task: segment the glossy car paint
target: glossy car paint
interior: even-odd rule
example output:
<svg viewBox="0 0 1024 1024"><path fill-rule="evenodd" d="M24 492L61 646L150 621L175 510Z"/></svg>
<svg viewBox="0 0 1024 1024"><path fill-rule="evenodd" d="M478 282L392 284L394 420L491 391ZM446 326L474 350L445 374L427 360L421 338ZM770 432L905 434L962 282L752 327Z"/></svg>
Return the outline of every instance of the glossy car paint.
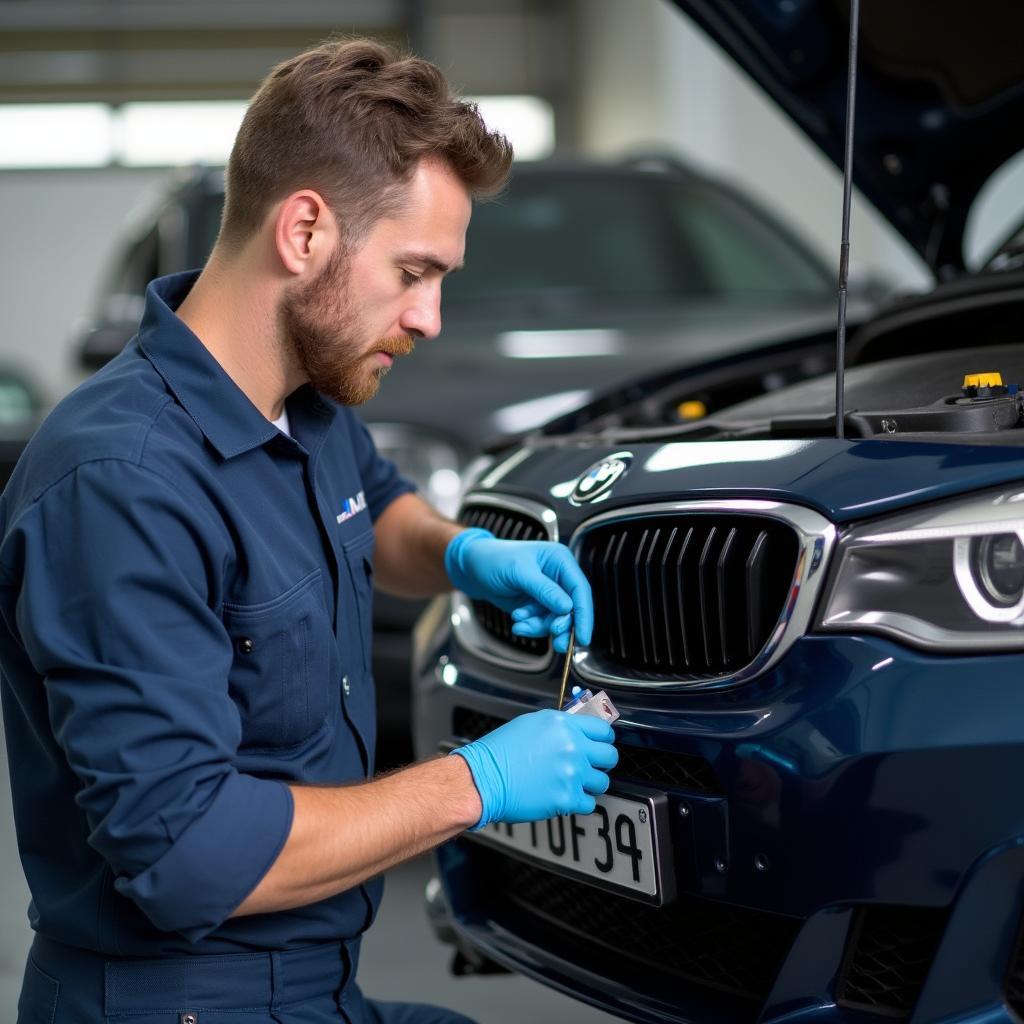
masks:
<svg viewBox="0 0 1024 1024"><path fill-rule="evenodd" d="M798 639L778 664L748 685L716 693L656 693L621 687L612 694L622 717L616 726L618 744L701 756L711 765L725 795L718 797L666 789L679 891L803 920L757 1020L880 1020L835 1007L836 984L854 908L872 903L951 908L939 948L911 1020L1010 1020L1001 992L1020 922L1024 872L1024 806L1018 794L1024 702L1020 655L939 656L911 649L879 636L816 635L811 631ZM841 526L912 505L1022 481L1019 448L870 441L816 440L665 444L534 451L497 476L489 492L547 498L564 541L590 516L639 504L708 498L764 498L811 506ZM702 986L613 985L569 947L559 956L494 925L480 909L463 839L441 849L438 863L457 932L492 959L632 1020L648 1021L727 1021L745 1019ZM459 706L503 718L555 704L561 667L557 661L538 674L515 672L478 658L454 639L447 607L439 604L420 626L416 664L417 746L422 757L451 739L453 710ZM602 456L626 447L635 457L605 501L582 507L551 494L553 481L570 483Z"/></svg>
<svg viewBox="0 0 1024 1024"><path fill-rule="evenodd" d="M558 515L562 540L587 516L647 502L717 497L768 498L813 507L835 522L843 523L962 493L1021 479L1023 462L1020 448L894 441L821 439L817 440L763 440L716 442L610 443L606 449L565 447L534 450L524 461L517 456L509 471L502 474L500 465L490 473L494 491L536 498L543 496ZM633 452L632 464L604 500L579 508L554 493L573 482L600 457L622 450Z"/></svg>

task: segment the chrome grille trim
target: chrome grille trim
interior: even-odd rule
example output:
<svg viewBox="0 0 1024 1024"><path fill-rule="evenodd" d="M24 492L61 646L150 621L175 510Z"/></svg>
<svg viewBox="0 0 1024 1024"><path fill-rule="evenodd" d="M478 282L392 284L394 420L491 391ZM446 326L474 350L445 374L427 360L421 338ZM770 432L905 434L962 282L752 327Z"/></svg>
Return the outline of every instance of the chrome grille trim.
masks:
<svg viewBox="0 0 1024 1024"><path fill-rule="evenodd" d="M770 669L784 656L796 640L806 632L836 539L836 527L822 515L801 506L762 500L701 500L640 505L608 512L585 521L570 538L569 546L578 559L584 537L595 528L615 522L675 515L754 515L780 520L796 533L798 549L788 597L767 641L751 661L741 668L718 675L695 678L654 679L623 675L620 666L605 664L597 653L586 649L576 650L573 670L586 680L600 685L663 691L688 691L721 689L739 685Z"/></svg>
<svg viewBox="0 0 1024 1024"><path fill-rule="evenodd" d="M478 621L469 597L460 591L454 591L451 600L451 619L455 638L462 647L484 660L499 666L526 672L543 672L551 665L554 653L549 642L544 655L531 655L503 644L484 630ZM459 510L472 505L485 505L527 516L534 520L551 541L559 541L557 516L552 509L541 503L513 496L471 492L464 497Z"/></svg>

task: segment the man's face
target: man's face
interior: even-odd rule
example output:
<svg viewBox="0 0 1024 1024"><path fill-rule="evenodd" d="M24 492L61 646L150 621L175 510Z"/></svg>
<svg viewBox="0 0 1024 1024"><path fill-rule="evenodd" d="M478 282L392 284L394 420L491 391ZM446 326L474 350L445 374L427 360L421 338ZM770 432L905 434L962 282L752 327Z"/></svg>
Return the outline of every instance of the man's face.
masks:
<svg viewBox="0 0 1024 1024"><path fill-rule="evenodd" d="M441 281L446 273L462 264L472 202L465 187L443 162L428 158L421 160L410 182L406 203L400 212L377 221L353 251L340 247L315 279L295 286L283 299L279 313L285 342L315 389L344 405L359 405L373 397L395 357L411 353L416 337L433 338L440 332Z"/></svg>

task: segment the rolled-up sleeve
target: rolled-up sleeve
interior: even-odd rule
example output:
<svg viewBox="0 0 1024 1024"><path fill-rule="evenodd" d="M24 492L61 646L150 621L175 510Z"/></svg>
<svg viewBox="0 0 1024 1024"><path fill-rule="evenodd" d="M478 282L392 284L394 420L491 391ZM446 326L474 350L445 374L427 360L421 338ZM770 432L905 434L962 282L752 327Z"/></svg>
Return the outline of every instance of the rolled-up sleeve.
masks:
<svg viewBox="0 0 1024 1024"><path fill-rule="evenodd" d="M283 783L240 774L231 763L241 739L241 719L227 687L233 647L219 615L222 579L229 540L222 525L203 502L144 466L116 458L83 464L40 495L14 526L24 572L16 608L17 629L34 668L44 679L50 723L56 739L80 785L76 799L88 824L88 841L112 868L117 890L134 900L156 926L196 942L229 917L265 874L288 838L293 810L291 793Z"/></svg>

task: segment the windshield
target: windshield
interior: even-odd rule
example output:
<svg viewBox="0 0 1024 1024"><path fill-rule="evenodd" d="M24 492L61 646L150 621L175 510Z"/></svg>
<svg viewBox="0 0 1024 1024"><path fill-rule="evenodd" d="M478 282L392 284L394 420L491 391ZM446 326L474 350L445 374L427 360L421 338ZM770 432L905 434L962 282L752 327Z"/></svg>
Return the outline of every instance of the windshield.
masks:
<svg viewBox="0 0 1024 1024"><path fill-rule="evenodd" d="M708 182L638 173L613 175L553 173L519 174L503 197L476 205L467 236L467 266L444 285L446 307L549 297L570 305L575 300L603 306L646 304L670 305L695 299L736 300L830 295L834 289L826 270L777 224Z"/></svg>

